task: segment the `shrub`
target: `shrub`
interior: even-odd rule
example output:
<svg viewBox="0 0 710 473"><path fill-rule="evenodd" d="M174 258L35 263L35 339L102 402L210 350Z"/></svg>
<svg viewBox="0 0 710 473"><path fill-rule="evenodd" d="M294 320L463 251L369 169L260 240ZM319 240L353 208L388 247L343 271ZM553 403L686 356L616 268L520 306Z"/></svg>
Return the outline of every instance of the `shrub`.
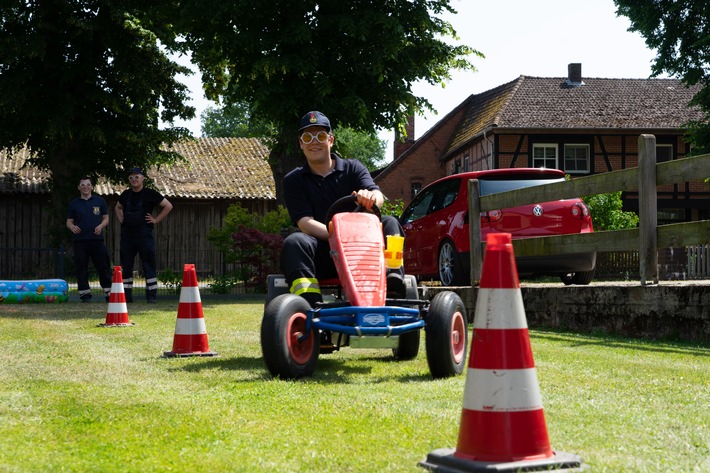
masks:
<svg viewBox="0 0 710 473"><path fill-rule="evenodd" d="M169 292L175 294L179 294L182 284L182 274L177 273L170 268L166 269L158 273L158 280L164 284L168 288Z"/></svg>

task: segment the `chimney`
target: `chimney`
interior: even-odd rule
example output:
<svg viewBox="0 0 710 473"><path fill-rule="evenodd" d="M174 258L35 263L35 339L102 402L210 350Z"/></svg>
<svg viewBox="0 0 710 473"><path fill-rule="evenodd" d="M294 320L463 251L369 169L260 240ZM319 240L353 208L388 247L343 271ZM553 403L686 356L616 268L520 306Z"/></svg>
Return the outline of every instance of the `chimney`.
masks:
<svg viewBox="0 0 710 473"><path fill-rule="evenodd" d="M582 80L582 63L569 63L568 66L568 76L566 80L566 85L573 87L584 85L584 83Z"/></svg>
<svg viewBox="0 0 710 473"><path fill-rule="evenodd" d="M398 130L395 130L395 137L393 151L393 159L395 160L402 154L411 147L414 143L414 116L408 116L406 122L405 129L406 137L403 138L400 134Z"/></svg>

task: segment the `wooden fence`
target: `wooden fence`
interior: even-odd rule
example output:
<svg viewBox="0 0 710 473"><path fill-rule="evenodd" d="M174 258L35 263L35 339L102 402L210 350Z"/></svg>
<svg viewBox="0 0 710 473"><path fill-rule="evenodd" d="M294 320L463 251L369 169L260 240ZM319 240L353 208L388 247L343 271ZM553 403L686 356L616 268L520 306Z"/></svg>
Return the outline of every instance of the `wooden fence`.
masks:
<svg viewBox="0 0 710 473"><path fill-rule="evenodd" d="M680 159L656 164L656 140L654 135L642 134L639 138L639 167L582 177L568 181L535 187L532 193L529 188L482 196L480 194L478 180L469 180L469 215L476 215L491 210L548 201L621 191L639 191L639 227L632 229L542 237L513 240L515 256L527 256L595 252L639 250L639 271L641 284L658 283L658 249L683 247L697 245L707 245L710 239L710 220L663 225L657 225L657 186L686 182L700 182L710 176L710 154ZM470 256L472 285L476 285L480 279L484 247L481 237L480 219L471 218L470 230L471 246Z"/></svg>

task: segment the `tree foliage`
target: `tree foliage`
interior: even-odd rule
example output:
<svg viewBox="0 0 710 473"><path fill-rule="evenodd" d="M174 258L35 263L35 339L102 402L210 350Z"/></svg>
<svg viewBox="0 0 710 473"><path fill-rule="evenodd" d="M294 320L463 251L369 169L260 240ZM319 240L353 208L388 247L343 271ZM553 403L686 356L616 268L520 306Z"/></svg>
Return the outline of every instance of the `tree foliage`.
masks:
<svg viewBox="0 0 710 473"><path fill-rule="evenodd" d="M218 107L208 107L201 115L201 127L202 135L206 137L218 137L222 138L231 137L254 138L268 137L272 136L274 132L268 124L261 122L250 116L248 104L240 103L233 103Z"/></svg>
<svg viewBox="0 0 710 473"><path fill-rule="evenodd" d="M689 141L695 145L694 154L710 153L710 4L707 0L614 0L617 7L617 14L629 17L632 26L628 30L638 32L644 37L649 48L656 50L657 55L652 66L653 77L665 72L676 77L680 77L686 85L701 84L702 88L692 99L691 104L698 105L705 114L704 121L692 122L689 126Z"/></svg>
<svg viewBox="0 0 710 473"><path fill-rule="evenodd" d="M220 98L226 103L248 103L250 116L257 116L271 124L275 129L270 160L277 187L277 197L281 197L281 179L286 172L301 163L302 158L297 147L296 132L300 117L310 110L320 110L330 117L332 125L373 132L382 129L403 128L407 117L433 108L426 99L413 94L412 86L417 80L439 85L448 80L452 69L474 69L466 57L472 54L481 55L466 45L450 45L444 38L456 38L452 25L438 17L445 11L454 11L449 0L360 0L344 2L340 0L236 0L228 2L211 2L208 9L202 2L185 2L179 5L180 19L178 27L184 41L171 46L191 50L193 59L201 71L206 95L214 100Z"/></svg>
<svg viewBox="0 0 710 473"><path fill-rule="evenodd" d="M11 149L27 145L34 153L29 164L51 172L54 212L61 215L70 196L75 196L78 178L84 175L95 177L102 176L121 182L125 180L124 170L134 166L147 167L153 163L171 163L179 157L161 147L188 135L189 130L181 128L160 129L159 122L171 123L177 118L188 119L194 117L194 108L184 105L188 89L174 78L177 74L190 72L169 59L158 44L158 35L170 40L172 33L164 27L165 19L154 16L147 5L160 5L160 0L146 4L137 1L73 0L62 1L4 0L0 14L0 147Z"/></svg>
<svg viewBox="0 0 710 473"><path fill-rule="evenodd" d="M385 142L378 137L376 133L372 132L359 132L352 128L346 127L339 127L333 130L335 138L334 147L334 151L343 157L348 158L356 159L363 163L371 172L385 165Z"/></svg>

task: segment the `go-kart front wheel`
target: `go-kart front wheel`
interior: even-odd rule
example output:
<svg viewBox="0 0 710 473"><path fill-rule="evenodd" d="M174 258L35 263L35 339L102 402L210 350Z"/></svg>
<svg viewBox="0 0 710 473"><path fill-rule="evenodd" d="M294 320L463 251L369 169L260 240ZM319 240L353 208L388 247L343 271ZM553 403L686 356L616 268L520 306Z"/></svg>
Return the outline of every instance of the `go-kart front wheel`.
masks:
<svg viewBox="0 0 710 473"><path fill-rule="evenodd" d="M318 333L316 329L311 329L311 333L304 338L306 328L307 312L310 308L309 304L302 297L291 294L284 294L275 298L267 305L262 322L261 331L261 344L263 357L271 375L285 379L296 379L312 375L314 371L319 353L319 344Z"/></svg>
<svg viewBox="0 0 710 473"><path fill-rule="evenodd" d="M462 373L466 363L465 357L468 344L468 336L465 307L461 299L455 292L445 291L435 295L430 304L426 326L426 339L425 343L427 359L432 377L436 379L454 376Z"/></svg>

